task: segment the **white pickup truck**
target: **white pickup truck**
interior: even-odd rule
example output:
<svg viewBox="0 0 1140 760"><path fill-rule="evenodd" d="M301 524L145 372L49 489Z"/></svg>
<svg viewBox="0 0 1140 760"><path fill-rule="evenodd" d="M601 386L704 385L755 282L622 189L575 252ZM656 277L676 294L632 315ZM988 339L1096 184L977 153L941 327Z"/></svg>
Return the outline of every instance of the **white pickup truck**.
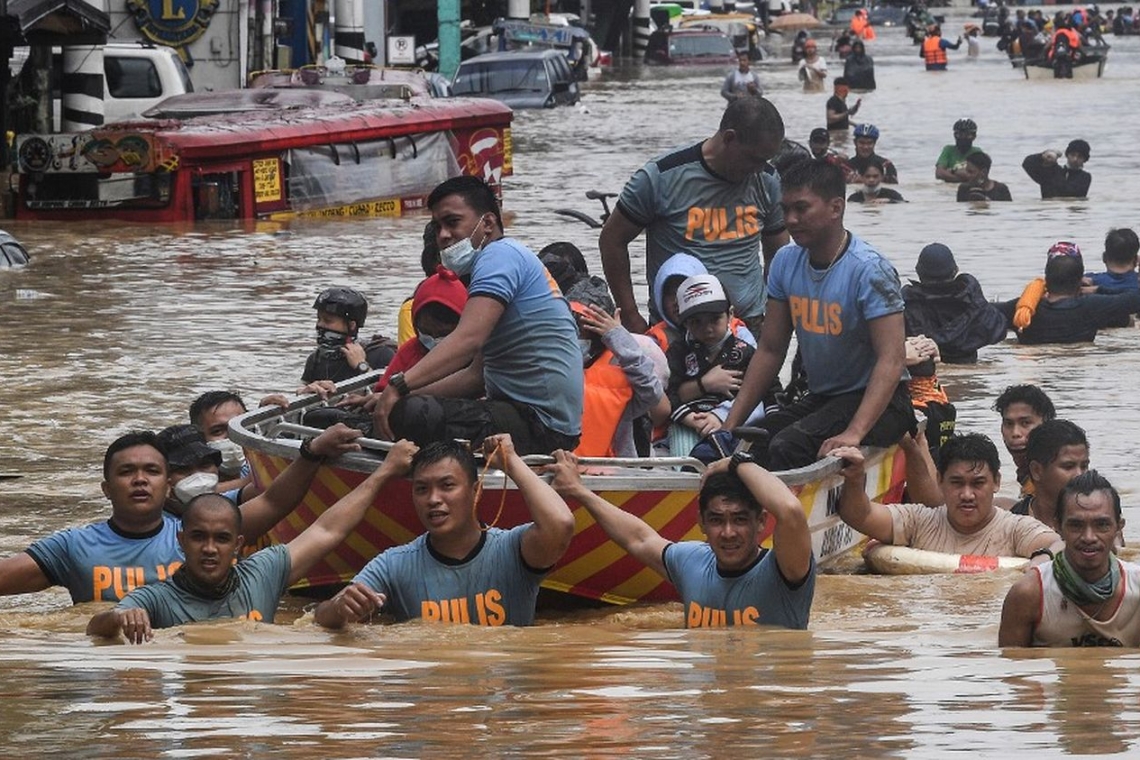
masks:
<svg viewBox="0 0 1140 760"><path fill-rule="evenodd" d="M104 121L108 122L143 118L141 113L168 97L193 91L193 85L186 67L173 49L144 42L117 42L104 45ZM51 81L53 104L53 122L58 130L61 113L62 52L60 48L53 48ZM28 48L16 48L11 64L14 75L28 56Z"/></svg>

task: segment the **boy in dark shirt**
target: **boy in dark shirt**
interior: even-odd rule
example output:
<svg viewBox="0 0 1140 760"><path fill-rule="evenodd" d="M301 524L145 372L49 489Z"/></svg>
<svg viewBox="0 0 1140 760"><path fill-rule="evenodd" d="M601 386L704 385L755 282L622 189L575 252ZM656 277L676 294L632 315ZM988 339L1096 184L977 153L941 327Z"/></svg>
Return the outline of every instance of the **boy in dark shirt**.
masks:
<svg viewBox="0 0 1140 760"><path fill-rule="evenodd" d="M967 155L965 169L966 180L958 185L957 196L957 202L978 201L1012 201L1008 185L989 179L989 172L993 162L987 154L981 151Z"/></svg>
<svg viewBox="0 0 1140 760"><path fill-rule="evenodd" d="M849 108L846 102L846 98L849 92L849 84L847 78L839 77L834 80L834 93L828 100L826 104L826 118L828 130L845 131L850 127L849 117L855 116L861 105L861 98L857 100L853 106Z"/></svg>
<svg viewBox="0 0 1140 760"><path fill-rule="evenodd" d="M1057 197L1086 197L1091 183L1091 175L1082 169L1090 157L1090 146L1086 141L1077 139L1070 142L1065 151L1066 166L1058 165L1058 157L1055 151L1047 150L1039 154L1031 154L1024 159L1022 166L1031 179L1040 186L1042 199Z"/></svg>
<svg viewBox="0 0 1140 760"><path fill-rule="evenodd" d="M714 275L694 275L683 281L677 291L681 321L686 331L685 339L671 342L667 352L670 375L667 393L672 409L670 435L670 449L674 456L686 456L700 439L720 429L740 388L744 373L755 351L754 347L734 335L730 328L731 310L722 285Z"/></svg>
<svg viewBox="0 0 1140 760"><path fill-rule="evenodd" d="M1105 237L1105 249L1102 259L1107 271L1099 273L1086 273L1085 277L1094 292L1107 295L1112 295L1140 290L1140 277L1137 272L1138 258L1140 251L1140 239L1132 228L1113 229Z"/></svg>
<svg viewBox="0 0 1140 760"><path fill-rule="evenodd" d="M319 381L329 381L336 383L386 365L394 357L395 349L389 340L381 339L365 346L357 342L358 330L364 325L368 308L366 299L357 291L342 286L325 289L315 300L313 307L317 312L316 331L317 348L308 356L301 381L307 385Z"/></svg>

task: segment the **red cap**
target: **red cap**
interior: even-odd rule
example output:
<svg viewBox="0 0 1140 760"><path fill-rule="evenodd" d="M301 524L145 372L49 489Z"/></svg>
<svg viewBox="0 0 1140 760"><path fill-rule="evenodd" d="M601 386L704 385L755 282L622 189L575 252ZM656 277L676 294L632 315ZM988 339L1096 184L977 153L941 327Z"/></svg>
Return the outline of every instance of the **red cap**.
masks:
<svg viewBox="0 0 1140 760"><path fill-rule="evenodd" d="M413 297L412 313L414 318L423 307L431 303L439 303L452 310L457 314L461 314L468 298L466 287L460 282L457 274L439 265L435 273L420 283Z"/></svg>

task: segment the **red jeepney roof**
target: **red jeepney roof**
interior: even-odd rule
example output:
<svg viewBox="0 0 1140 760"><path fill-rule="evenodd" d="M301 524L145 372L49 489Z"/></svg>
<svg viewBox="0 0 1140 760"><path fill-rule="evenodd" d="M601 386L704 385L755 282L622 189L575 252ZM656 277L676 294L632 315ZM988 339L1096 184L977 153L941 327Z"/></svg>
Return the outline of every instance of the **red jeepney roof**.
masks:
<svg viewBox="0 0 1140 760"><path fill-rule="evenodd" d="M161 150L151 160L177 155L182 161L247 156L252 153L267 152L317 144L362 141L482 126L509 127L512 110L498 101L478 98L418 98L409 102L375 101L329 108L302 108L263 112L251 112L197 117L180 120L133 121L110 124L89 132L92 138L117 143L128 135L137 135ZM314 143L314 134L324 138ZM133 170L148 170L136 164Z"/></svg>

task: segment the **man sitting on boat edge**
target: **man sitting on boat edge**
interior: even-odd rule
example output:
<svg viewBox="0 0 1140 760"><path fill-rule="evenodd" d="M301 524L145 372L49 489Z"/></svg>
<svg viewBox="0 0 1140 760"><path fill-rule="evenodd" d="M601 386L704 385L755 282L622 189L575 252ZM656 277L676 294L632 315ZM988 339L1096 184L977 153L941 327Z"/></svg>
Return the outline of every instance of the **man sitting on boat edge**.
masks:
<svg viewBox="0 0 1140 760"><path fill-rule="evenodd" d="M207 620L238 617L256 621L272 622L282 595L316 563L343 542L371 508L386 483L406 473L417 447L402 440L387 453L382 464L288 543L268 547L237 563L243 543L241 510L228 499L213 493L196 496L185 508L177 538L187 560L164 582L143 586L131 592L112 609L95 614L87 625L87 634L112 638L124 633L129 643L140 644L153 638L152 630Z"/></svg>
<svg viewBox="0 0 1140 760"><path fill-rule="evenodd" d="M815 586L815 567L810 532L801 503L783 482L757 464L747 452L714 463L705 472L699 499L699 521L707 541L669 542L641 519L608 502L582 484L575 455L558 450L555 463L545 468L555 474L551 485L565 498L574 500L587 510L604 532L628 554L674 584L684 605L686 628L750 625L771 625L803 630L807 627ZM761 550L758 542L768 514L775 520L772 552Z"/></svg>
<svg viewBox="0 0 1140 760"><path fill-rule="evenodd" d="M1140 566L1119 560L1113 553L1113 543L1124 527L1119 494L1111 484L1093 469L1072 479L1062 490L1056 517L1066 546L1050 562L1030 569L1008 592L1002 610L998 643L1000 647L1140 646Z"/></svg>
<svg viewBox="0 0 1140 760"><path fill-rule="evenodd" d="M387 549L372 559L345 589L317 606L314 617L318 625L339 630L349 621L360 621L378 610L394 615L398 622L421 617L426 622L491 626L532 624L540 581L568 549L574 530L574 518L563 499L520 458L509 435L496 435L483 441L489 466L497 467L515 482L533 520L510 529L481 526L476 513L479 489L474 457L466 447L455 442L437 442L424 447L412 458L412 505L426 532L407 544Z"/></svg>
<svg viewBox="0 0 1140 760"><path fill-rule="evenodd" d="M1034 558L1061 540L1054 531L1034 518L1010 513L994 506L994 498L1000 486L1000 461L996 447L987 437L977 433L951 437L941 448L938 473L945 506L932 508L922 504L883 504L870 501L866 493L866 476L863 453L857 447L844 447L833 450L830 454L844 461L841 473L844 479L838 505L840 517L854 529L882 543L958 555L1010 556Z"/></svg>
<svg viewBox="0 0 1140 760"><path fill-rule="evenodd" d="M468 297L456 329L414 367L391 376L387 388L364 407L372 412L375 429L385 438L406 437L420 445L455 438L467 439L477 445L490 434L509 433L522 454L542 453L578 446L583 408L583 372L576 325L566 301L535 254L518 241L505 236L499 206L491 188L479 178L460 176L444 181L434 189L426 202L439 226L438 240L443 265L461 277L469 275Z"/></svg>
<svg viewBox="0 0 1140 760"><path fill-rule="evenodd" d="M109 446L104 457L102 490L113 506L109 520L66 529L34 542L25 551L0 561L0 595L30 593L58 585L67 587L73 603L119 600L136 587L165 580L182 564L184 556L176 540L180 520L162 511L170 488L166 458L153 432L133 432L120 437ZM264 534L299 504L317 471L320 462L360 448L354 441L361 433L339 424L302 445L301 458L293 461L264 492L240 506L247 533L251 539Z"/></svg>

